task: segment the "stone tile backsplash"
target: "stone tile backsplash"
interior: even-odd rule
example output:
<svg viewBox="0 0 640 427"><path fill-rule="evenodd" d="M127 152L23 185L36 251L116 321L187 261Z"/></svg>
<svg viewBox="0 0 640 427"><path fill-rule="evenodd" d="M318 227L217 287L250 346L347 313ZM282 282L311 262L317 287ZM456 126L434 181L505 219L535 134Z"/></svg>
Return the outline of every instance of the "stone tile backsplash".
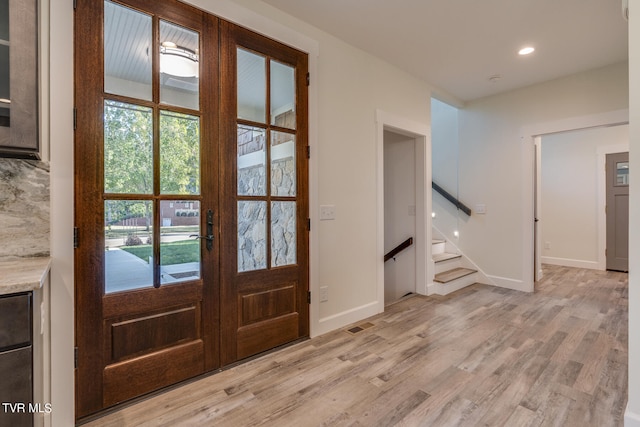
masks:
<svg viewBox="0 0 640 427"><path fill-rule="evenodd" d="M19 257L26 257L49 256L50 252L50 183L49 164L45 162L15 159L2 159L0 161L0 259L9 259Z"/></svg>

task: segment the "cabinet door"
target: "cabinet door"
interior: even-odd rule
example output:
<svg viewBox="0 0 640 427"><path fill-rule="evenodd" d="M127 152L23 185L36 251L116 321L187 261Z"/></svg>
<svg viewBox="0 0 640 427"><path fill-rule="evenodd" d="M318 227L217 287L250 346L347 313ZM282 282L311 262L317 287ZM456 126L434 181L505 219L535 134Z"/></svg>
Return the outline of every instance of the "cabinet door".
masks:
<svg viewBox="0 0 640 427"><path fill-rule="evenodd" d="M31 344L31 294L19 294L0 298L0 352L6 349L14 348Z"/></svg>
<svg viewBox="0 0 640 427"><path fill-rule="evenodd" d="M0 426L5 426L20 427L33 425L33 414L31 413L29 405L32 404L32 370L31 366L32 354L32 346L21 348L0 353L0 378L2 378L0 385L0 400L3 404L0 410Z"/></svg>
<svg viewBox="0 0 640 427"><path fill-rule="evenodd" d="M4 0L0 5L0 157L39 158L38 122L37 51L37 0Z"/></svg>

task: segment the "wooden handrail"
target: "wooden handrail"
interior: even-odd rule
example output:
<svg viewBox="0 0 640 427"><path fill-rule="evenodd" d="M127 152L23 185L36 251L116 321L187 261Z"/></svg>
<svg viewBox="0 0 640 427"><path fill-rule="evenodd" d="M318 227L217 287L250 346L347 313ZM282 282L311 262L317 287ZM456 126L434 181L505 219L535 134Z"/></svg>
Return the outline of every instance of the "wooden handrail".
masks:
<svg viewBox="0 0 640 427"><path fill-rule="evenodd" d="M466 214L470 216L472 212L470 208L465 205L456 198L441 187L439 185L432 181L432 188L450 202L458 209L462 211Z"/></svg>
<svg viewBox="0 0 640 427"><path fill-rule="evenodd" d="M414 238L410 237L392 250L384 256L384 262L388 261L390 259L395 257L398 253L407 248L413 244L413 239Z"/></svg>

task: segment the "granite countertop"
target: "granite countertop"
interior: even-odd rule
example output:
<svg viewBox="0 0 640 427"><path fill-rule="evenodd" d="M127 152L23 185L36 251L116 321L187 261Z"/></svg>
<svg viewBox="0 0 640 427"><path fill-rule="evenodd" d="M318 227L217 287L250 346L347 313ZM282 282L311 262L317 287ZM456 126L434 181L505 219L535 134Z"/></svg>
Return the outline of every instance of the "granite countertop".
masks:
<svg viewBox="0 0 640 427"><path fill-rule="evenodd" d="M32 257L30 258L23 258L8 260L0 260L0 295L9 294L32 291L42 287L49 272L51 263L51 257Z"/></svg>

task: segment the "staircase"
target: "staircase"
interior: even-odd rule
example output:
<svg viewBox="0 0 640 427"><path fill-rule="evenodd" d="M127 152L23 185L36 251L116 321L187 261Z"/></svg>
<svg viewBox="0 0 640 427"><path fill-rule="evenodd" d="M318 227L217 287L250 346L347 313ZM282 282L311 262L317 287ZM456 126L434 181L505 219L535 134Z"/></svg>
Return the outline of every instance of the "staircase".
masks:
<svg viewBox="0 0 640 427"><path fill-rule="evenodd" d="M479 274L478 269L451 244L444 239L434 239L432 242L432 258L435 265L435 274L433 288L431 293L445 295L463 288L479 281L483 275Z"/></svg>

